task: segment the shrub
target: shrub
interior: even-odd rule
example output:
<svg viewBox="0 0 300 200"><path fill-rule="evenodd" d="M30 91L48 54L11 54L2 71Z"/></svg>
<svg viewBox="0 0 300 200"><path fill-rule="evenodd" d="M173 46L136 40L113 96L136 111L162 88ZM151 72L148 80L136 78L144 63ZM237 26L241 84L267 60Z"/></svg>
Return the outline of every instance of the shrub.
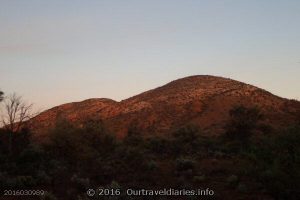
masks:
<svg viewBox="0 0 300 200"><path fill-rule="evenodd" d="M237 187L237 190L242 193L246 193L248 190L247 186L245 184L241 183L239 183Z"/></svg>
<svg viewBox="0 0 300 200"><path fill-rule="evenodd" d="M37 182L36 181L33 177L29 176L15 176L17 177L10 178L6 178L6 180L1 182L3 183L3 187L12 189L21 188L29 188L35 186Z"/></svg>
<svg viewBox="0 0 300 200"><path fill-rule="evenodd" d="M29 148L24 149L16 159L17 164L19 173L24 174L31 174L29 175L35 174L36 170L38 170L41 166L43 164L44 154L43 150L38 146L36 145L31 145L27 147Z"/></svg>
<svg viewBox="0 0 300 200"><path fill-rule="evenodd" d="M147 169L150 171L156 170L158 167L157 163L155 161L151 160L148 162L147 163Z"/></svg>
<svg viewBox="0 0 300 200"><path fill-rule="evenodd" d="M176 160L176 170L178 171L182 171L193 170L195 167L195 161L189 158L180 158Z"/></svg>
<svg viewBox="0 0 300 200"><path fill-rule="evenodd" d="M236 186L237 185L239 180L238 176L234 175L229 176L226 180L226 181L229 186Z"/></svg>
<svg viewBox="0 0 300 200"><path fill-rule="evenodd" d="M260 122L263 118L263 116L260 110L256 107L248 108L244 106L240 105L241 106L237 106L230 110L229 115L230 113L230 119L225 128L226 130L226 134L229 139L234 139L239 141L245 145L247 145L249 142L250 137L252 136L254 132L253 131L258 128L259 121Z"/></svg>
<svg viewBox="0 0 300 200"><path fill-rule="evenodd" d="M201 137L201 131L197 128L194 126L187 126L179 129L172 133L170 144L171 152L175 155L181 154L186 155L193 154L197 153L202 146L203 143L200 141L204 138Z"/></svg>
<svg viewBox="0 0 300 200"><path fill-rule="evenodd" d="M80 128L72 126L67 122L63 124L58 123L51 133L50 144L46 147L50 150L49 154L56 159L65 161L71 166L68 168L80 166L84 168L89 168L95 159L99 157L105 157L110 156L116 147L116 140L113 134L108 133L104 128L101 122L89 121Z"/></svg>
<svg viewBox="0 0 300 200"><path fill-rule="evenodd" d="M90 184L90 180L88 178L84 178L78 177L76 174L72 176L71 181L71 182L75 184L75 188L76 187L78 191L83 191L89 188Z"/></svg>
<svg viewBox="0 0 300 200"><path fill-rule="evenodd" d="M206 176L205 175L201 175L199 176L194 176L193 179L194 182L199 183L204 182L206 180Z"/></svg>
<svg viewBox="0 0 300 200"><path fill-rule="evenodd" d="M285 199L299 199L300 197L298 190L300 187L300 149L299 145L300 141L300 127L297 126L289 128L285 130L281 130L278 135L271 137L266 138L259 143L251 149L252 151L249 157L248 153L247 158L255 162L255 167L249 166L251 173L257 175L253 177L274 197L274 198Z"/></svg>
<svg viewBox="0 0 300 200"><path fill-rule="evenodd" d="M46 171L40 170L36 173L36 177L38 184L50 184L51 182L51 177L46 174L48 173L44 172Z"/></svg>
<svg viewBox="0 0 300 200"><path fill-rule="evenodd" d="M148 153L153 153L158 155L161 156L167 153L168 151L168 142L165 138L158 136L153 136L155 137L148 138L146 142L147 150L151 152Z"/></svg>
<svg viewBox="0 0 300 200"><path fill-rule="evenodd" d="M18 187L22 188L27 187L31 187L36 185L36 180L31 176L20 176L16 177L16 182Z"/></svg>

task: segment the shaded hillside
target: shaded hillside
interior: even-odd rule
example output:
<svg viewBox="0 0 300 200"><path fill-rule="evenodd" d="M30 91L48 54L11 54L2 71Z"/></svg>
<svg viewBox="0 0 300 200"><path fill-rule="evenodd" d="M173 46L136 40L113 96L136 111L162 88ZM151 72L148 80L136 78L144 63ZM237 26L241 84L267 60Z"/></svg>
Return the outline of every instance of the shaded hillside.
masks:
<svg viewBox="0 0 300 200"><path fill-rule="evenodd" d="M272 125L281 126L296 121L300 111L300 102L281 98L254 86L226 78L210 76L192 76L185 78L173 81L163 86L143 93L125 100L118 102L108 99L91 99L80 102L66 104L52 108L44 112L32 119L30 123L36 133L36 137L42 137L46 134L45 130L53 126L59 118L64 118L79 125L89 119L102 120L107 127L121 137L127 133L128 129L133 128L145 134L153 134L166 133L171 130L187 124L193 124L203 129L208 134L215 134L220 132L225 123L228 118L228 111L234 106L240 104L248 106L257 106L261 108L266 117L266 121Z"/></svg>

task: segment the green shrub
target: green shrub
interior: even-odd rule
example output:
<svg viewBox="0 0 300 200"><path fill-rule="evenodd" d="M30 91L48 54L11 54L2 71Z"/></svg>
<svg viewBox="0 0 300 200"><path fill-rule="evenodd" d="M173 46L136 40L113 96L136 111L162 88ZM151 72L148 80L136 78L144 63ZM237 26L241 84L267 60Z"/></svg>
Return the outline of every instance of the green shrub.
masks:
<svg viewBox="0 0 300 200"><path fill-rule="evenodd" d="M146 142L147 150L150 152L148 153L153 153L160 156L165 155L167 152L168 154L168 142L165 138L158 136L153 136L155 137L148 138Z"/></svg>
<svg viewBox="0 0 300 200"><path fill-rule="evenodd" d="M237 185L239 180L238 176L234 175L229 176L226 180L226 181L229 186L236 186Z"/></svg>
<svg viewBox="0 0 300 200"><path fill-rule="evenodd" d="M170 143L169 141L170 146L170 150L173 155L188 155L195 154L202 148L203 142L202 143L203 138L201 135L201 130L194 126L188 125L177 130L172 133Z"/></svg>
<svg viewBox="0 0 300 200"><path fill-rule="evenodd" d="M237 187L237 190L242 193L246 193L248 190L247 186L245 184L241 183L239 183Z"/></svg>
<svg viewBox="0 0 300 200"><path fill-rule="evenodd" d="M300 145L299 147L300 139L300 127L296 126L279 131L278 135L275 135L271 137L267 137L263 139L255 146L251 146L251 152L245 154L247 159L256 164L254 165L249 165L249 170L258 183L261 183L262 187L271 194L274 198L287 199L299 199L300 197L298 190L300 187Z"/></svg>
<svg viewBox="0 0 300 200"><path fill-rule="evenodd" d="M36 173L36 177L38 184L45 184L47 185L51 183L51 177L48 175L47 174L45 171L40 170Z"/></svg>
<svg viewBox="0 0 300 200"><path fill-rule="evenodd" d="M206 176L205 175L201 175L199 176L194 176L193 179L194 182L199 183L204 182L206 180Z"/></svg>
<svg viewBox="0 0 300 200"><path fill-rule="evenodd" d="M49 145L47 147L51 156L56 159L62 160L70 165L69 168L79 166L79 165L85 168L89 168L95 159L99 157L106 157L111 155L115 151L116 147L116 140L113 134L108 133L104 128L102 122L89 121L80 128L75 127L67 122L63 123L64 124L58 123L56 126L50 133L51 136Z"/></svg>
<svg viewBox="0 0 300 200"><path fill-rule="evenodd" d="M153 160L149 160L151 161L147 162L147 169L150 171L156 170L158 167L157 163Z"/></svg>
<svg viewBox="0 0 300 200"><path fill-rule="evenodd" d="M176 170L178 171L182 171L193 170L195 167L195 161L189 158L185 158L183 157L176 160L176 162L175 167L176 165Z"/></svg>
<svg viewBox="0 0 300 200"><path fill-rule="evenodd" d="M108 187L109 188L116 189L120 189L121 188L120 184L116 181L112 181Z"/></svg>
<svg viewBox="0 0 300 200"><path fill-rule="evenodd" d="M71 178L71 182L75 184L75 186L78 191L82 191L87 190L90 186L90 180L88 178L84 178L78 177L79 176L75 174L75 176L74 174Z"/></svg>
<svg viewBox="0 0 300 200"><path fill-rule="evenodd" d="M225 130L226 128L226 134L228 138L232 140L233 139L238 141L244 144L240 147L246 147L245 145L248 145L250 139L254 132L254 130L258 129L259 125L259 122L264 119L263 115L260 110L256 107L254 107L248 108L242 105L235 107L231 109L229 113L230 115L230 119L226 125Z"/></svg>
<svg viewBox="0 0 300 200"><path fill-rule="evenodd" d="M31 176L20 176L16 177L16 183L17 187L23 188L26 187L32 187L36 185L36 180Z"/></svg>
<svg viewBox="0 0 300 200"><path fill-rule="evenodd" d="M33 177L29 176L18 176L10 178L6 177L5 180L3 180L1 181L3 185L1 185L5 188L13 189L24 188L29 188L35 186L36 186L37 182Z"/></svg>
<svg viewBox="0 0 300 200"><path fill-rule="evenodd" d="M38 146L36 145L32 145L25 149L24 149L16 159L17 165L19 170L18 172L22 174L33 174L39 169L43 162L44 153L42 149Z"/></svg>

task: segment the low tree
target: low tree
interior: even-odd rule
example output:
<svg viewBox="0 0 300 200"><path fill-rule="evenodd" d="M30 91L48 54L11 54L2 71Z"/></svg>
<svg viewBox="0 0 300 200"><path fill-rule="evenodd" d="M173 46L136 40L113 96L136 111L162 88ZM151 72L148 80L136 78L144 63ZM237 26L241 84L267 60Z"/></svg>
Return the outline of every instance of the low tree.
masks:
<svg viewBox="0 0 300 200"><path fill-rule="evenodd" d="M9 152L12 152L12 148L13 136L16 133L20 132L21 128L24 128L25 124L29 119L33 117L33 115L32 108L33 104L29 104L24 101L21 96L19 96L15 93L11 95L4 99L4 108L1 116L1 120L3 127L7 132L9 135Z"/></svg>
<svg viewBox="0 0 300 200"><path fill-rule="evenodd" d="M22 98L22 97L14 93L4 100L4 112L2 115L1 119L5 129L11 132L19 132L21 127L23 126L25 122L31 118L33 116L32 109L33 104L27 104Z"/></svg>
<svg viewBox="0 0 300 200"><path fill-rule="evenodd" d="M255 130L259 127L259 122L263 119L263 115L260 110L256 107L252 107L248 108L244 106L240 105L230 110L230 119L226 126L226 134L229 138L238 140L243 143L246 144L248 143L250 138L253 134Z"/></svg>
<svg viewBox="0 0 300 200"><path fill-rule="evenodd" d="M182 127L177 130L174 131L171 136L171 150L175 155L182 154L189 154L193 153L198 152L198 151L200 147L200 143L202 138L201 134L201 130L197 127L193 125L188 125L183 127Z"/></svg>

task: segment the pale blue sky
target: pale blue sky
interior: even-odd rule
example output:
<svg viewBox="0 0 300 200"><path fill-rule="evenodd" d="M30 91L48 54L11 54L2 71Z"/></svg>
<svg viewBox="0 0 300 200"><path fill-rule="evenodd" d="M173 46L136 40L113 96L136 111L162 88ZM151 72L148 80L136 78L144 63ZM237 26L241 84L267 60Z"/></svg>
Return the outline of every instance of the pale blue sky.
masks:
<svg viewBox="0 0 300 200"><path fill-rule="evenodd" d="M146 0L50 0L0 0L0 88L7 93L16 92L23 95L27 100L35 103L37 107L45 109L63 103L95 97L105 97L120 100L164 84L175 79L198 74L209 74L232 78L258 86L283 97L300 99L300 0Z"/></svg>

